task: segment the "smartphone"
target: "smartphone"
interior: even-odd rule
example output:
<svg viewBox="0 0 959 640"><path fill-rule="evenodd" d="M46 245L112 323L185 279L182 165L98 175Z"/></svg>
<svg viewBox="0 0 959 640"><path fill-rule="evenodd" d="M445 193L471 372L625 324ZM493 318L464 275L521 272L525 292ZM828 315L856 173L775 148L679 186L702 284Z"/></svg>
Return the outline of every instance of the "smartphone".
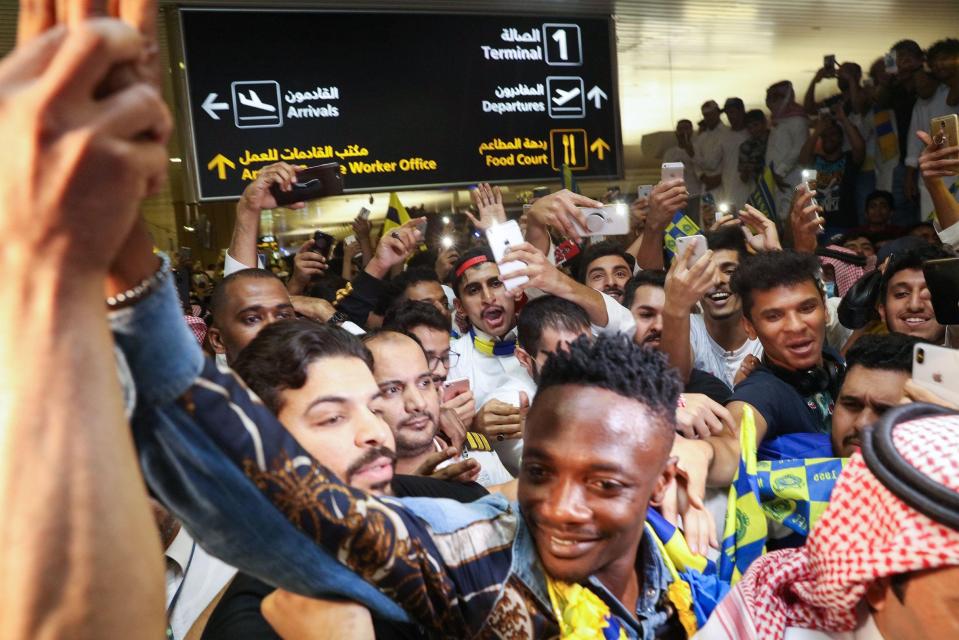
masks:
<svg viewBox="0 0 959 640"><path fill-rule="evenodd" d="M940 147L950 147L959 145L959 115L955 114L950 114L932 118L930 124L930 134L936 144ZM959 159L959 152L949 157L955 159Z"/></svg>
<svg viewBox="0 0 959 640"><path fill-rule="evenodd" d="M628 204L620 203L612 203L601 208L579 207L586 220L586 226L585 230L576 220L570 220L581 236L597 236L624 235L629 232L630 220Z"/></svg>
<svg viewBox="0 0 959 640"><path fill-rule="evenodd" d="M887 74L898 74L897 56L895 51L891 51L883 55L884 63L884 67Z"/></svg>
<svg viewBox="0 0 959 640"><path fill-rule="evenodd" d="M369 217L371 213L371 211L365 207L361 207L360 212L359 210L358 218L359 218L363 220L369 220Z"/></svg>
<svg viewBox="0 0 959 640"><path fill-rule="evenodd" d="M648 200L650 198L653 187L652 185L640 185L637 190L637 194L638 198L644 198Z"/></svg>
<svg viewBox="0 0 959 640"><path fill-rule="evenodd" d="M801 179L802 181L798 188L804 188L807 193L816 193L817 170L811 169L803 169L801 173ZM811 205L818 206L818 202L814 196L810 202ZM821 224L819 227L819 232L823 232L824 230Z"/></svg>
<svg viewBox="0 0 959 640"><path fill-rule="evenodd" d="M532 198L535 200L543 197L551 193L549 188L544 186L533 188L532 193Z"/></svg>
<svg viewBox="0 0 959 640"><path fill-rule="evenodd" d="M444 249L449 249L454 248L455 244L453 238L450 236L443 236L440 240L441 247Z"/></svg>
<svg viewBox="0 0 959 640"><path fill-rule="evenodd" d="M343 183L339 163L334 162L313 166L296 172L296 181L290 191L282 191L277 183L270 186L270 190L278 205L282 206L335 195L341 195L343 191Z"/></svg>
<svg viewBox="0 0 959 640"><path fill-rule="evenodd" d="M470 390L470 378L461 378L459 379L443 381L443 392L442 401L446 402Z"/></svg>
<svg viewBox="0 0 959 640"><path fill-rule="evenodd" d="M706 237L700 234L676 237L676 257L682 257L686 252L688 247L693 246L692 253L687 264L692 265L706 253L707 249Z"/></svg>
<svg viewBox="0 0 959 640"><path fill-rule="evenodd" d="M324 258L329 259L331 251L335 243L335 238L331 235L319 230L315 231L313 238L314 242L313 251L323 256Z"/></svg>
<svg viewBox="0 0 959 640"><path fill-rule="evenodd" d="M554 257L556 265L562 265L572 259L580 253L580 247L569 238L554 248Z"/></svg>
<svg viewBox="0 0 959 640"><path fill-rule="evenodd" d="M954 257L929 260L923 264L923 272L937 320L940 324L945 325L959 324L959 258Z"/></svg>
<svg viewBox="0 0 959 640"><path fill-rule="evenodd" d="M661 173L661 181L665 182L678 179L684 179L684 164L680 162L674 162L672 163L663 163Z"/></svg>
<svg viewBox="0 0 959 640"><path fill-rule="evenodd" d="M916 344L914 348L914 356L912 372L912 378L914 382L943 399L954 404L959 404L959 350L928 344Z"/></svg>
<svg viewBox="0 0 959 640"><path fill-rule="evenodd" d="M345 237L343 241L344 245L349 245L353 244L357 242L356 236L352 234L346 237Z"/></svg>
<svg viewBox="0 0 959 640"><path fill-rule="evenodd" d="M835 54L824 55L824 60L823 67L828 70L835 74L837 67L836 58Z"/></svg>
<svg viewBox="0 0 959 640"><path fill-rule="evenodd" d="M504 223L494 225L488 228L486 232L487 239L494 257L498 263L502 261L510 246L520 245L525 242L518 224L515 220L509 220ZM504 277L510 273L525 268L525 263L515 260L498 265L502 279L507 290L513 290L529 281L527 276L511 278Z"/></svg>

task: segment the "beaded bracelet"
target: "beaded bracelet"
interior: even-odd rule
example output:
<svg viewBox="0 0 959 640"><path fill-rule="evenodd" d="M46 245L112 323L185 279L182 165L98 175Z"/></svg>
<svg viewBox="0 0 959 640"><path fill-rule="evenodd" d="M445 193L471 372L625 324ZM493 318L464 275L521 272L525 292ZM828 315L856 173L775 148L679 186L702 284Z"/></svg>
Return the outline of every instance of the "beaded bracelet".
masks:
<svg viewBox="0 0 959 640"><path fill-rule="evenodd" d="M108 298L106 300L107 307L112 309L134 303L147 296L163 282L169 274L171 270L171 264L169 259L166 254L161 252L157 254L161 260L161 264L156 272L133 287Z"/></svg>

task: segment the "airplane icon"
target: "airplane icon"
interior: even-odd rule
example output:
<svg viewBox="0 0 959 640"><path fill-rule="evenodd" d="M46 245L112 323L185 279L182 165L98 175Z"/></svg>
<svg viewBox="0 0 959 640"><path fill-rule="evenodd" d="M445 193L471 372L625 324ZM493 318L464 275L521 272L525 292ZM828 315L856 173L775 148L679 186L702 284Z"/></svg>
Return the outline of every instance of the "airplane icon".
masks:
<svg viewBox="0 0 959 640"><path fill-rule="evenodd" d="M278 82L271 80L259 81L235 81L231 85L234 115L234 124L239 128L281 127L283 123L283 111L281 97L281 90Z"/></svg>
<svg viewBox="0 0 959 640"><path fill-rule="evenodd" d="M272 113L276 113L276 107L265 103L261 100L254 90L250 89L249 92L249 97L244 96L242 92L237 93L240 103L247 106Z"/></svg>
<svg viewBox="0 0 959 640"><path fill-rule="evenodd" d="M562 106L574 98L581 95L581 89L577 88L567 91L557 88L555 92L559 94L559 97L553 97L552 100L557 106Z"/></svg>

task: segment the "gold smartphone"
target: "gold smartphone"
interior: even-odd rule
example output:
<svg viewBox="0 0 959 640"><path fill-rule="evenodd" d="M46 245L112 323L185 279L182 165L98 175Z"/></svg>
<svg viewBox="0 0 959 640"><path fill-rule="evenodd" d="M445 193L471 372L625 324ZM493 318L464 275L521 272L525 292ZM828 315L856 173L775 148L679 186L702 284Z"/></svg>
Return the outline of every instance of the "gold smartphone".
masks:
<svg viewBox="0 0 959 640"><path fill-rule="evenodd" d="M930 134L934 142L940 147L951 147L959 145L959 115L955 114L951 114L937 117L931 119L930 128ZM951 157L959 160L959 151Z"/></svg>

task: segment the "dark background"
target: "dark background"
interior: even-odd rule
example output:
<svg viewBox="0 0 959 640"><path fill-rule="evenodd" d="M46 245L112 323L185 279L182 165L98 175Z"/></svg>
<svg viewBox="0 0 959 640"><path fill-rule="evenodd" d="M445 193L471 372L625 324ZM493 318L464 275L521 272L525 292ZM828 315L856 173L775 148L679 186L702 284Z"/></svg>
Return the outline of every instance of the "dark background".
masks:
<svg viewBox="0 0 959 640"><path fill-rule="evenodd" d="M517 136L548 140L550 129L585 128L590 145L599 136L611 146L602 162L590 152L588 169L574 172L576 177L612 177L621 175L621 142L608 19L463 15L206 10L183 9L181 15L191 115L202 199L237 197L245 186L238 157L272 148L325 146L341 149L353 143L369 150L369 157L352 159L391 161L414 157L436 160L439 170L343 175L347 191L379 191L405 187L555 179L557 175L550 166L487 167L478 145L497 137L508 141ZM286 118L290 104L283 100L283 127L238 130L233 121L231 82L249 80L274 80L280 83L281 94L337 85L341 99L328 102L340 110L339 118ZM494 102L548 100L550 96L497 99L494 92L498 86L546 84L546 76L582 76L586 93L596 84L609 96L598 111L587 99L585 118L551 119L547 113L483 113L482 100ZM485 61L480 45L506 49L516 45L500 40L501 29L512 27L524 33L545 23L572 23L581 27L583 64L579 66L550 66L544 61ZM206 164L221 153L236 165L222 182ZM217 111L220 121L213 120L200 106L211 91L217 93L216 101L230 104L230 110ZM310 101L292 106L325 105L326 101ZM247 167L255 170L267 163L259 161ZM331 160L300 161L310 165Z"/></svg>

